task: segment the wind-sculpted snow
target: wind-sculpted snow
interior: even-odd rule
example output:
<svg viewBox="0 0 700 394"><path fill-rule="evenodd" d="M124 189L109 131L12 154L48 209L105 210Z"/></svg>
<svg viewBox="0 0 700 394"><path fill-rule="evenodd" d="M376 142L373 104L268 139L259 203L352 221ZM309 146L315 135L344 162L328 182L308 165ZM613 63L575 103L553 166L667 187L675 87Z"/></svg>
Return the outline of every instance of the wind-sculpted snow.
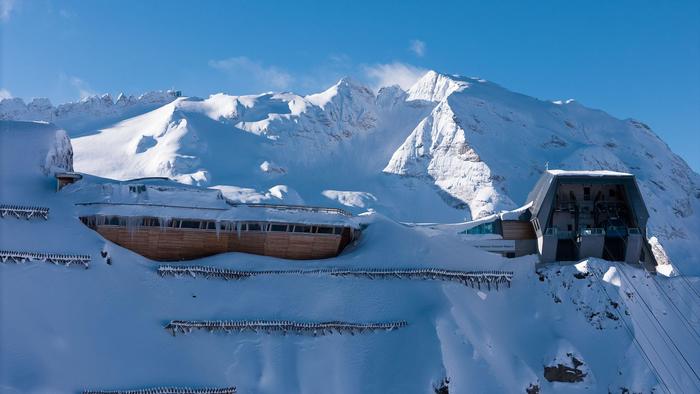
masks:
<svg viewBox="0 0 700 394"><path fill-rule="evenodd" d="M479 218L520 206L544 168L585 169L607 169L633 173L638 179L651 213L649 233L665 245L671 259L699 261L691 246L700 240L700 178L643 123L633 120L619 120L602 111L589 109L572 100L548 102L517 94L484 79L460 77L430 71L406 92L397 87L382 88L377 94L358 83L345 78L322 93L301 96L291 93L270 93L242 96L216 94L206 98L174 98L171 93L150 94L138 99L122 98L110 106L108 97L95 97L76 104L59 106L68 131L74 136L76 170L122 180L148 176L166 176L188 184L219 187L246 201L280 201L296 204L334 204L347 206L358 212L364 209L379 209L395 218L406 221L458 221ZM19 111L15 102L6 100L0 108L0 117L15 119L24 116L40 119L47 102L37 101L30 112ZM84 109L91 108L142 108L141 112L117 114ZM88 117L99 125L92 128L71 123ZM276 185L282 185L289 193L272 193ZM431 215L422 207L431 207Z"/></svg>
<svg viewBox="0 0 700 394"><path fill-rule="evenodd" d="M64 256L89 255L89 270L53 264L0 264L0 392L76 393L87 387L239 387L241 392L274 393L430 392L448 380L450 392L581 392L696 392L700 388L692 372L700 362L698 283L699 181L697 175L641 122L614 118L571 101L550 103L513 93L487 81L431 73L407 93L394 86L374 93L347 81L314 98L287 93L246 96L215 95L207 99L187 98L148 106L136 106L120 115L79 115L59 125L72 137L76 170L93 173L57 193L52 171L67 170L72 158L57 126L43 123L0 121L0 203L50 209L50 220L0 219L0 247L20 260L43 259L43 250ZM673 262L677 276L647 275L642 268L592 259L576 265L536 266L536 255L507 259L469 246L460 235L465 220L520 205L548 163L550 168L619 170L636 175L651 215L649 231L656 253ZM153 262L105 240L78 220L82 212L142 216L231 212L250 215L251 220L297 217L305 219L314 213L228 205L223 195L240 202L281 203L339 207L361 216L330 215L363 229L362 234L335 259L292 261L233 252L190 262L199 267L211 267L213 278L233 272L315 271L327 274L271 274L248 280L166 280L156 276ZM190 323L225 318L233 321L354 322L409 322L408 326L382 335L263 335L250 331L240 335L190 335L174 338L162 329L173 318L191 319ZM513 272L508 290L488 292L440 275L449 272ZM547 380L560 365L581 371L573 384ZM218 185L222 192L161 179L122 180L157 175L205 186Z"/></svg>

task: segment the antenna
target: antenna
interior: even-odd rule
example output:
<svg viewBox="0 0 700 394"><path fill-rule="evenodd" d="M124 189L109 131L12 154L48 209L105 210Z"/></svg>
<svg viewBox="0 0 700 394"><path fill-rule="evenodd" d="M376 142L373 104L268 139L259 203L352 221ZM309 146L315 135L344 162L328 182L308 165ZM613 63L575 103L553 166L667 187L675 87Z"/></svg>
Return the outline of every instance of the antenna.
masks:
<svg viewBox="0 0 700 394"><path fill-rule="evenodd" d="M545 168L547 172L549 169L549 162L547 162L549 161L545 162Z"/></svg>

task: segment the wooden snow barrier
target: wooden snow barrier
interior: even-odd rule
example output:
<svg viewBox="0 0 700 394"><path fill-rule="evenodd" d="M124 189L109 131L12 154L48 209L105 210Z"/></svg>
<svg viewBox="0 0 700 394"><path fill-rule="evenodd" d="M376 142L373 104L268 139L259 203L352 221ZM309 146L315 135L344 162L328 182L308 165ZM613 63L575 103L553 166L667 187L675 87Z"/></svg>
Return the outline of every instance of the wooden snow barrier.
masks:
<svg viewBox="0 0 700 394"><path fill-rule="evenodd" d="M457 282L470 287L480 289L484 287L489 290L493 288L499 291L499 286L505 285L510 288L513 276L513 271L460 271L432 268L410 269L327 269L245 271L203 266L183 266L161 265L157 271L160 276L171 276L178 277L185 276L221 279L228 280L238 280L260 275L329 275L339 277L362 277L370 279L397 279L420 280L436 280Z"/></svg>
<svg viewBox="0 0 700 394"><path fill-rule="evenodd" d="M7 216L13 216L17 218L23 218L28 220L32 218L43 218L44 220L48 220L49 208L36 206L26 206L16 205L0 204L0 217L3 218Z"/></svg>
<svg viewBox="0 0 700 394"><path fill-rule="evenodd" d="M44 253L25 252L17 251L10 251L0 250L0 262L5 263L10 262L14 263L41 262L52 263L56 265L62 265L69 266L73 264L81 264L87 269L89 265L91 258L89 255L70 255L66 254Z"/></svg>
<svg viewBox="0 0 700 394"><path fill-rule="evenodd" d="M214 388L189 388L167 387L158 387L156 388L130 390L84 390L82 394L236 394L236 387Z"/></svg>
<svg viewBox="0 0 700 394"><path fill-rule="evenodd" d="M347 333L352 335L378 331L391 331L408 326L406 321L371 323L358 323L335 321L314 323L289 321L266 321L262 320L248 321L203 321L173 320L164 327L175 337L178 333L186 334L195 329L200 329L212 332L226 332L224 333L251 331L256 332L261 331L267 333L280 333L284 335L288 333L299 335L311 335L316 336L336 333L340 334Z"/></svg>

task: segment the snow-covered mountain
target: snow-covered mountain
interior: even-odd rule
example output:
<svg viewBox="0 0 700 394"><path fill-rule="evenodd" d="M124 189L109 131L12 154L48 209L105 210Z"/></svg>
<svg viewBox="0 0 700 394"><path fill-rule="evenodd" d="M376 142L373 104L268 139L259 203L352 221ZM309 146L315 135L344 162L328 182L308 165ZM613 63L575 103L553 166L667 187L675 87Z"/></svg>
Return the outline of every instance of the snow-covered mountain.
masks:
<svg viewBox="0 0 700 394"><path fill-rule="evenodd" d="M105 95L55 107L40 99L26 104L17 99L0 101L0 162L0 204L40 205L51 209L48 221L0 218L0 249L90 255L92 263L88 270L40 263L0 264L0 393L71 393L86 389L133 389L157 386L237 386L240 393L333 392L433 393L448 377L449 392L697 392L700 385L696 372L700 359L699 259L694 246L700 241L700 178L643 123L619 119L573 102L548 102L517 94L488 81L429 72L407 91L391 86L375 92L347 78L323 92L306 96L284 93L238 96L216 94L204 99L157 92L115 102ZM105 178L126 179L147 176L168 176L188 185L169 183L163 190L192 204L215 193L201 187L215 187L229 198L247 202L283 201L288 203L339 206L360 214L367 226L360 239L335 259L312 261L292 261L232 252L190 262L196 265L246 270L338 268L427 268L513 271L512 287L498 291L471 288L459 283L284 275L251 278L235 281L158 277L154 262L109 242L77 220L76 202L94 201L105 193L130 189ZM651 276L640 267L591 259L575 265L536 267L536 256L506 259L470 246L446 225L406 223L463 221L521 205L548 162L550 168L618 170L636 174L650 212L649 235L658 236L673 262L685 275L673 277ZM162 324L172 319L261 319L309 321L407 321L409 325L394 332L319 337L254 333L196 333L172 338ZM52 172L73 169L93 175L56 193Z"/></svg>
<svg viewBox="0 0 700 394"><path fill-rule="evenodd" d="M117 97L116 101L108 94L87 97L77 102L72 102L53 106L47 98L35 98L27 103L21 98L7 98L0 100L0 120L27 120L51 122L60 126L71 129L73 135L77 135L84 129L89 129L100 126L104 122L113 121L117 119L132 116L136 113L154 109L174 100L178 96L179 92L169 90L167 91L153 91L137 96L127 96L121 93Z"/></svg>
<svg viewBox="0 0 700 394"><path fill-rule="evenodd" d="M589 109L572 100L549 102L515 93L483 79L454 76L429 71L406 92L397 87L386 87L376 93L347 77L322 93L301 96L291 93L271 93L247 96L216 94L206 98L176 98L175 92L156 92L113 101L106 95L52 108L40 98L25 106L18 98L0 101L0 119L49 120L66 129L73 138L76 170L111 178L125 179L148 176L167 176L184 183L218 187L236 197L258 200L283 198L286 194L296 202L378 209L397 219L408 221L455 221L481 217L524 204L525 197L545 168L606 169L636 174L651 214L649 233L658 236L670 251L673 259L695 261L687 267L694 271L698 261L692 245L700 240L700 177L642 122L617 119L599 110ZM365 196L360 203L353 196Z"/></svg>
<svg viewBox="0 0 700 394"><path fill-rule="evenodd" d="M157 276L154 262L111 243L78 221L75 203L96 198L90 193L121 190L112 180L90 177L57 193L51 172L70 170L73 151L64 131L46 123L0 121L0 201L40 205L51 209L48 221L0 218L0 249L90 255L90 269L33 262L22 264L0 263L0 390L4 393L72 393L87 389L136 389L160 386L195 387L237 387L240 393L302 392L307 393L433 393L448 381L449 393L494 392L692 392L699 387L692 370L700 362L699 321L700 305L690 286L697 286L696 277L655 278L637 267L591 259L575 265L535 268L536 256L507 259L474 248L438 226L412 226L399 223L379 213L362 216L368 226L359 242L332 260L293 261L239 253L228 253L190 262L202 266L246 270L338 268L436 268L473 271L502 270L513 271L512 287L473 289L461 283L286 275L272 275L229 281L197 277L167 278ZM170 319L262 319L306 321L407 321L407 326L396 331L345 335L305 336L257 331L222 333L195 332L176 338L162 328ZM195 203L217 193L172 184L162 189ZM372 201L365 194L338 202Z"/></svg>

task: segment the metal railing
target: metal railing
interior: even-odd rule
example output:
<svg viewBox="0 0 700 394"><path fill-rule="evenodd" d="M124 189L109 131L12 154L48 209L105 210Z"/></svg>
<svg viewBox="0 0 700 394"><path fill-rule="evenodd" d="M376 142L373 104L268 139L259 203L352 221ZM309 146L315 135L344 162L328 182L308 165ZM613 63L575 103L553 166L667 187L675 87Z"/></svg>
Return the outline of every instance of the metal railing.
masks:
<svg viewBox="0 0 700 394"><path fill-rule="evenodd" d="M605 230L602 228L582 228L580 231L580 235L583 236L590 236L605 235Z"/></svg>
<svg viewBox="0 0 700 394"><path fill-rule="evenodd" d="M225 198L226 204L232 207L240 207L263 208L285 211L318 212L316 213L337 214L350 217L354 216L351 213L339 208L318 207L298 205L269 204L235 203ZM203 207L163 204L143 203L127 203L105 202L81 202L74 204L80 206L107 205L112 206L142 206L155 207L206 210L225 211L229 208Z"/></svg>
<svg viewBox="0 0 700 394"><path fill-rule="evenodd" d="M350 217L353 215L349 212L339 208L338 208L298 205L279 204L257 203L245 203L235 202L225 197L225 202L229 205L235 207L241 206L255 208L264 208L287 211L317 212L332 214L337 214Z"/></svg>

